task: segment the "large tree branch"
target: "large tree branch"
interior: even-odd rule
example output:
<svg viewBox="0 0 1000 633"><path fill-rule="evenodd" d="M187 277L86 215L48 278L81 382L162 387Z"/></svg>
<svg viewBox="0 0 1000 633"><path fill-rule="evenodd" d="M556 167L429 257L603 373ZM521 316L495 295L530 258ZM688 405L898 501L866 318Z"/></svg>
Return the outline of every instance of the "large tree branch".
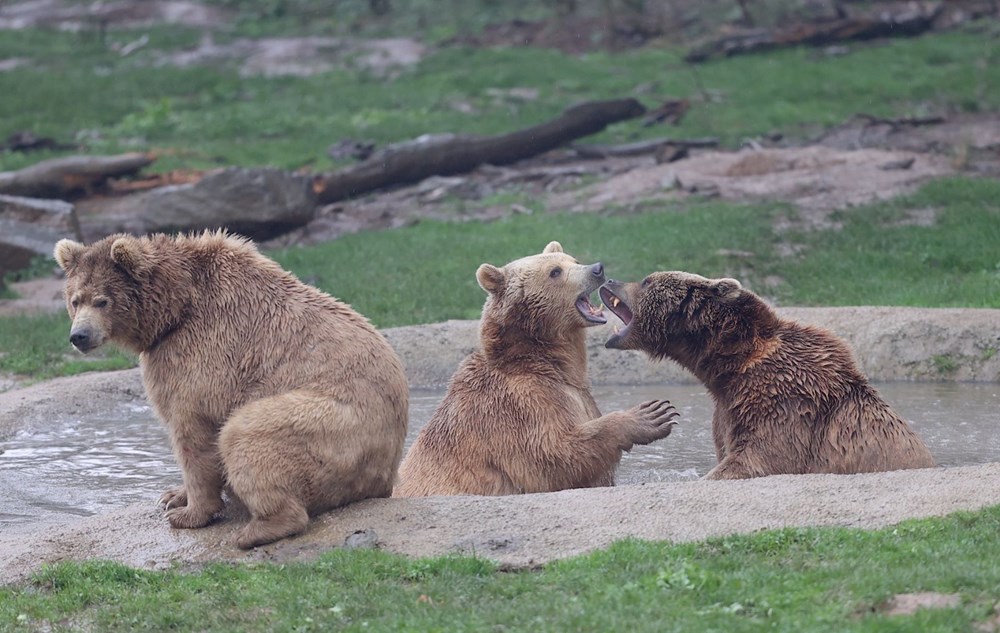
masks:
<svg viewBox="0 0 1000 633"><path fill-rule="evenodd" d="M610 124L643 115L646 110L639 102L633 99L589 102L570 108L557 118L545 123L503 135L484 137L455 136L436 141L407 143L381 152L359 165L329 174L319 175L313 180L313 188L321 203L330 203L392 185L412 183L434 175L442 176L470 171L482 164L505 165L549 151L579 138L600 132Z"/></svg>

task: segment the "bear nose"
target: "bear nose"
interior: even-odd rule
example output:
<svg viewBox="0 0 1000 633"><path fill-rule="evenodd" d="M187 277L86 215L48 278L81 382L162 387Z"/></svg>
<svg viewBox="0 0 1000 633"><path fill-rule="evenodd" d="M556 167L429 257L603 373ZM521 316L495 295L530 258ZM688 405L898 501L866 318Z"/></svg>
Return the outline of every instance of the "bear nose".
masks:
<svg viewBox="0 0 1000 633"><path fill-rule="evenodd" d="M85 330L71 331L70 340L71 344L78 348L85 347L90 339L90 333Z"/></svg>
<svg viewBox="0 0 1000 633"><path fill-rule="evenodd" d="M599 277L604 277L604 270L603 266L601 262L597 262L591 266L591 271L594 276Z"/></svg>

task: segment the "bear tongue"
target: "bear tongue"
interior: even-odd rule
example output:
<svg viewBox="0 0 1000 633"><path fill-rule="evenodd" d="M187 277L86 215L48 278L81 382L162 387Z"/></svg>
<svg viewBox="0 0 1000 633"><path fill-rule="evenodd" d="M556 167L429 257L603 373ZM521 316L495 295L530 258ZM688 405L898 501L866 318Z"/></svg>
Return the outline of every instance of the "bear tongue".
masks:
<svg viewBox="0 0 1000 633"><path fill-rule="evenodd" d="M591 304L588 297L584 295L578 298L575 305L582 316L591 323L600 324L607 323L606 318L601 308Z"/></svg>

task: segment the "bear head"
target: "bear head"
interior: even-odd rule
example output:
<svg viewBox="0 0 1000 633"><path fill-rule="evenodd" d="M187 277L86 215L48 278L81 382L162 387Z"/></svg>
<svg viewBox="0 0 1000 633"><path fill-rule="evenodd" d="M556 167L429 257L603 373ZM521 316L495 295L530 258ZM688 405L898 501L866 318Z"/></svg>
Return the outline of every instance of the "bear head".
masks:
<svg viewBox="0 0 1000 633"><path fill-rule="evenodd" d="M507 329L518 330L538 340L550 340L570 331L605 323L606 319L601 309L592 305L588 297L606 281L602 263L584 265L564 252L559 242L552 241L546 246L542 253L519 259L499 267L484 262L477 271L477 280L488 296L483 312L483 321L496 323Z"/></svg>
<svg viewBox="0 0 1000 633"><path fill-rule="evenodd" d="M67 239L59 240L54 249L54 258L67 275L64 291L68 311L72 320L70 343L84 354L110 341L137 352L144 351L159 334L162 319L149 319L150 307L160 303L171 303L185 292L184 287L176 287L164 293L162 284L152 282L157 275L156 256L148 239L119 234L107 237L89 246Z"/></svg>
<svg viewBox="0 0 1000 633"><path fill-rule="evenodd" d="M669 357L683 362L691 356L707 349L718 350L729 341L742 338L755 328L749 325L762 306L768 315L771 311L752 293L744 289L739 281L730 278L712 279L684 272L654 272L639 283L626 283L610 280L599 291L605 306L623 322L624 327L616 330L606 343L607 348L643 350L656 358Z"/></svg>

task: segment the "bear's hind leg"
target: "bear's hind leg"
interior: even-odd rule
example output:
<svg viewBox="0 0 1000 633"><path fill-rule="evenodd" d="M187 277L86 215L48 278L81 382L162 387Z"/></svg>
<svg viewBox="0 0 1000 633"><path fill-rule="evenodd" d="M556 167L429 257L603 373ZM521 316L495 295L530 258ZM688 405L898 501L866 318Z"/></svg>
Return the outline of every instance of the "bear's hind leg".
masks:
<svg viewBox="0 0 1000 633"><path fill-rule="evenodd" d="M308 514L304 506L291 499L278 513L263 517L253 516L250 521L240 532L236 540L237 546L242 549L248 549L273 542L302 532L306 529L309 519Z"/></svg>
<svg viewBox="0 0 1000 633"><path fill-rule="evenodd" d="M250 512L250 521L237 538L237 545L242 548L254 547L300 533L306 529L310 515L368 496L389 496L396 463L383 469L384 491L371 481L378 464L385 460L368 444L380 441L376 425L366 428L352 408L320 394L299 390L255 401L235 411L223 427L219 439L219 448L225 468L227 483Z"/></svg>
<svg viewBox="0 0 1000 633"><path fill-rule="evenodd" d="M777 473L775 471L768 469L759 457L755 455L752 450L729 451L722 460L705 475L704 479L711 480L726 480L745 479L766 476Z"/></svg>

